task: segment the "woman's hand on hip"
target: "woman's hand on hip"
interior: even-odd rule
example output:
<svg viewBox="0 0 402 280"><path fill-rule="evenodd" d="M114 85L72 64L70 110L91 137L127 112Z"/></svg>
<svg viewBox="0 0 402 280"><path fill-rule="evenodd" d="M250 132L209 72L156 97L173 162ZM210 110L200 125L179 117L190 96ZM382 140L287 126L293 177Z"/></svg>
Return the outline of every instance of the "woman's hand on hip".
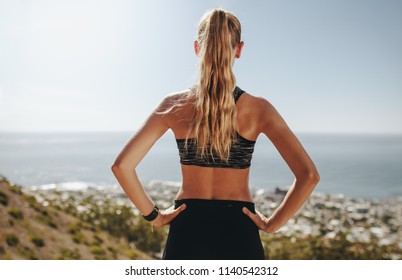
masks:
<svg viewBox="0 0 402 280"><path fill-rule="evenodd" d="M243 213L247 215L256 225L259 229L269 233L273 233L276 231L271 227L269 222L269 218L265 217L263 214L256 210L256 214L250 211L248 208L244 207L242 209Z"/></svg>
<svg viewBox="0 0 402 280"><path fill-rule="evenodd" d="M183 211L185 210L186 206L187 205L183 204L176 209L175 210L173 205L169 208L163 211L160 211L156 219L151 222L154 226L159 227L169 224L173 219Z"/></svg>

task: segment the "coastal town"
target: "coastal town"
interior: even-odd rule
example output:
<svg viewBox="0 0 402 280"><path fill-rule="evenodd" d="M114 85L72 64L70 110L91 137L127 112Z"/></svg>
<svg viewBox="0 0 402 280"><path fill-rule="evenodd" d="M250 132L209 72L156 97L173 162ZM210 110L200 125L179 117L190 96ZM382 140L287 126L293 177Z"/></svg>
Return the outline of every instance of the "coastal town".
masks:
<svg viewBox="0 0 402 280"><path fill-rule="evenodd" d="M345 234L347 240L351 242L375 242L379 245L395 245L402 249L402 197L394 197L383 200L347 197L341 194L325 194L314 191L311 196L301 209L280 229L275 233L290 237L321 236L326 239L336 238L340 234ZM24 189L45 206L49 205L49 201L63 205L67 200L74 201L77 211L84 211L91 206L84 203L85 199L90 196L92 200L101 203L106 198L114 201L118 204L133 207L133 211L138 214L138 210L136 210L119 185L111 187L104 187L88 185L85 189L77 188L71 188L67 185L61 186L50 184L51 185L34 186ZM181 183L155 180L143 182L144 188L160 209L166 209L172 206L177 192ZM257 210L267 216L271 215L280 204L287 192L287 188L277 188L272 191L260 188L251 188ZM390 256L391 259L400 259L402 256Z"/></svg>

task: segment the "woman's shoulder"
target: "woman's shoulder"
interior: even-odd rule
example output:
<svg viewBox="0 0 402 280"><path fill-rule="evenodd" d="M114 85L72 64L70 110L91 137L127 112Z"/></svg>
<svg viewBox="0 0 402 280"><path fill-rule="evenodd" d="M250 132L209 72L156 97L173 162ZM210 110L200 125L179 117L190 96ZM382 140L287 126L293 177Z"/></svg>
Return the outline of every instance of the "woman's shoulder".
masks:
<svg viewBox="0 0 402 280"><path fill-rule="evenodd" d="M188 101L193 95L194 97L193 91L189 88L179 91L170 93L164 96L166 97L162 98L169 104L173 105L177 103L178 102L183 102Z"/></svg>
<svg viewBox="0 0 402 280"><path fill-rule="evenodd" d="M178 109L187 107L192 98L192 93L190 89L186 89L184 90L183 90L166 94L162 99L156 109L157 113L165 115L169 115L173 112L177 112Z"/></svg>
<svg viewBox="0 0 402 280"><path fill-rule="evenodd" d="M245 91L242 98L241 99L242 105L243 105L248 108L249 108L256 113L261 113L268 110L268 111L273 110L274 110L274 106L264 97L256 95L247 91Z"/></svg>
<svg viewBox="0 0 402 280"><path fill-rule="evenodd" d="M276 109L267 98L253 94L249 92L244 92L242 97L239 100L240 105L245 115L248 116L247 119L252 120L258 131L260 131L267 127L269 127L274 123L275 123L281 118L279 114Z"/></svg>

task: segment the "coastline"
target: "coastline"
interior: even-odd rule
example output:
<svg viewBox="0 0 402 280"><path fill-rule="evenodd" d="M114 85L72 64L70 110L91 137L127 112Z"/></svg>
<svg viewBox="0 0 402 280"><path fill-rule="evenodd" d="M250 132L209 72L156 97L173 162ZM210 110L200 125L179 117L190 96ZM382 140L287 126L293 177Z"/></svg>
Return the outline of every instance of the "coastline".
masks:
<svg viewBox="0 0 402 280"><path fill-rule="evenodd" d="M271 236L261 231L262 240L276 240L284 238L295 241L310 238L318 238L327 242L341 238L346 242L364 244L374 244L378 246L392 246L402 252L402 196L385 199L370 199L349 197L342 194L325 194L314 191L306 203L289 222ZM64 205L69 198L73 197L74 206L79 212L87 211L90 205L84 203L90 196L92 203L101 204L106 199L110 200L117 204L131 207L134 214L138 215L139 213L128 199L120 186L116 184L112 187L89 186L61 184L49 184L41 186L24 187L23 191L35 197L37 201L43 205L56 205L61 208L66 207L71 207L71 205ZM173 205L174 198L180 186L178 182L169 182L157 180L151 180L143 183L144 187L149 195L161 209L166 209ZM277 188L273 191L262 189L251 189L256 208L265 215L269 216L276 208L285 196L287 188ZM384 257L388 259L402 259L402 254L392 253Z"/></svg>

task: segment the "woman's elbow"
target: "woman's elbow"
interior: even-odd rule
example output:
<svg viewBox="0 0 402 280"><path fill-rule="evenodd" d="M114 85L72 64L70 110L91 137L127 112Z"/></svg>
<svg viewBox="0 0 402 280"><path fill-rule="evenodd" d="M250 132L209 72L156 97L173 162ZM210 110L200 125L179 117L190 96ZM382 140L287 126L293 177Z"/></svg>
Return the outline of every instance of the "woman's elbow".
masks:
<svg viewBox="0 0 402 280"><path fill-rule="evenodd" d="M119 168L119 165L117 163L113 163L111 166L111 169L114 174Z"/></svg>
<svg viewBox="0 0 402 280"><path fill-rule="evenodd" d="M314 188L318 183L320 180L320 176L317 170L310 170L303 173L304 174L297 176L300 177L295 179L302 181L303 181L307 183Z"/></svg>
<svg viewBox="0 0 402 280"><path fill-rule="evenodd" d="M311 182L315 185L317 185L320 180L320 173L319 175L318 171L313 171L315 172L311 172L309 175L309 178Z"/></svg>
<svg viewBox="0 0 402 280"><path fill-rule="evenodd" d="M120 161L116 161L111 165L111 169L113 173L116 173L122 170L125 170L126 169L126 165L120 162Z"/></svg>

